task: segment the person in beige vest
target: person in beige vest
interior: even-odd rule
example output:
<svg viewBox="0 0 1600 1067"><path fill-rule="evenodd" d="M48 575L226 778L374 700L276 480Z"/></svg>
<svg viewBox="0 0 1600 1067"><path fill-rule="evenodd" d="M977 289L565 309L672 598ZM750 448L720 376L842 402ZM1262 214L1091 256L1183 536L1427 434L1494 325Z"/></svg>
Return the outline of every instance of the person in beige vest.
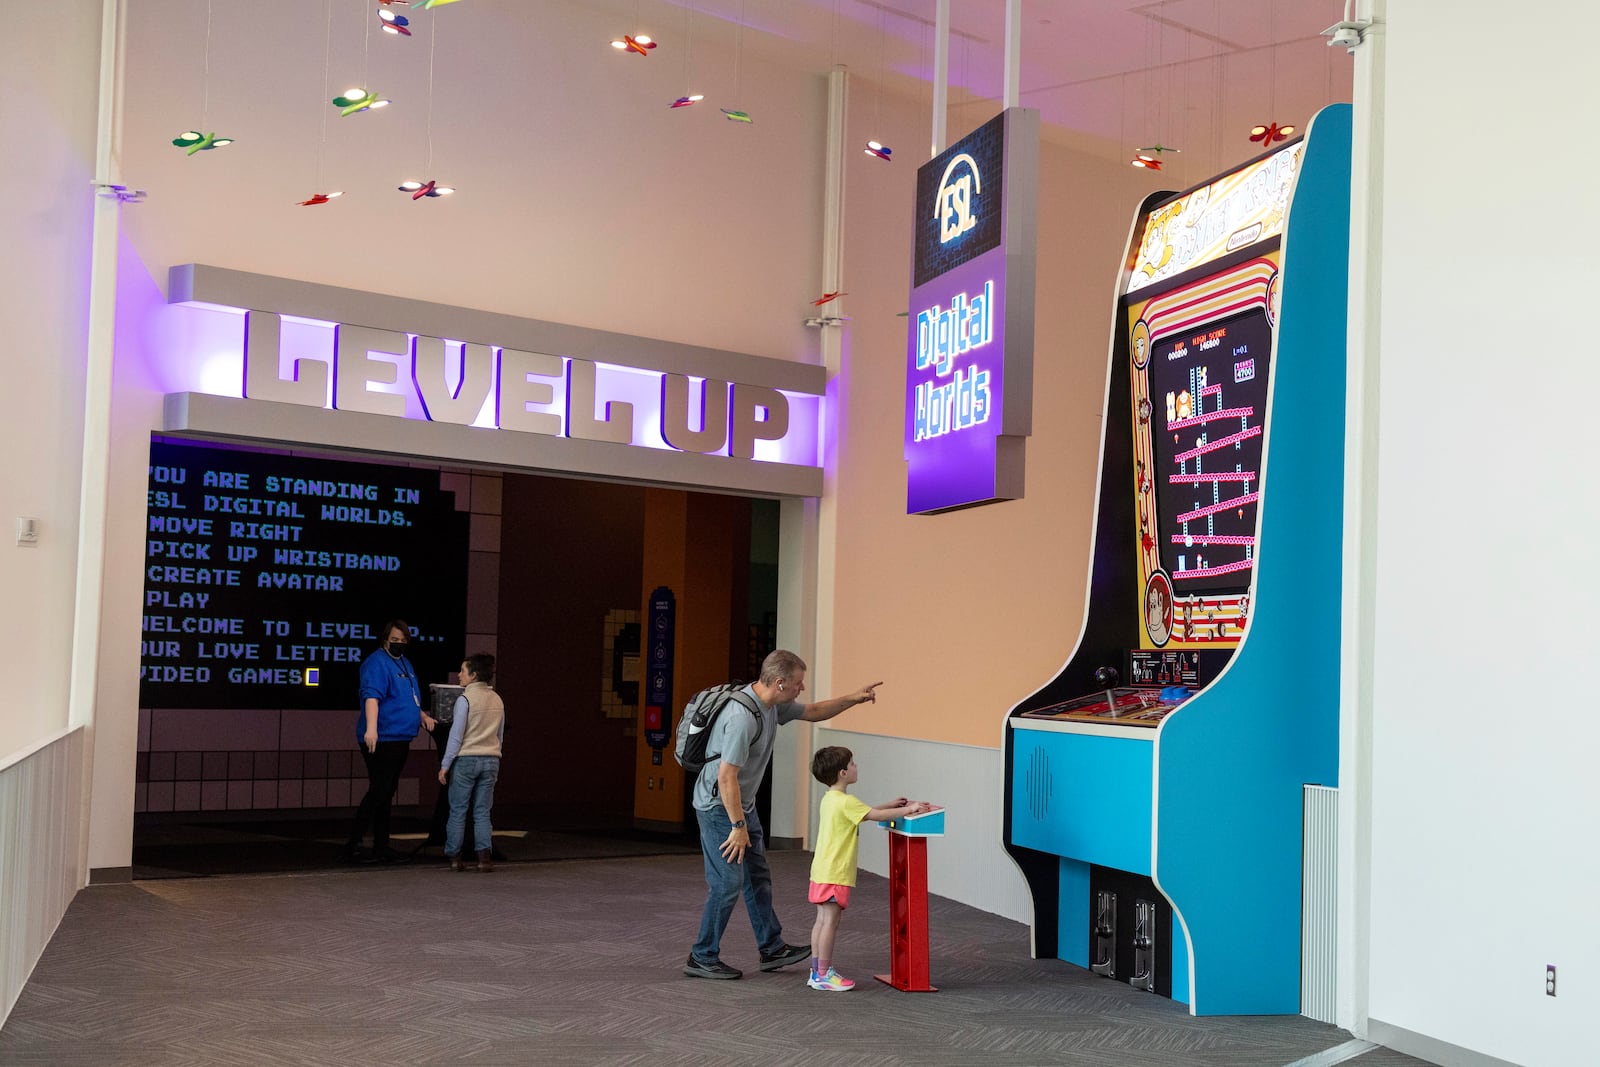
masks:
<svg viewBox="0 0 1600 1067"><path fill-rule="evenodd" d="M445 852L453 872L467 869L460 853L470 797L473 811L473 839L477 849L477 869L482 872L493 871L490 813L500 764L504 727L504 705L492 687L496 658L485 652L468 656L461 664L459 679L465 690L456 700L450 734L439 772L440 785L448 784L450 807L446 828Z"/></svg>

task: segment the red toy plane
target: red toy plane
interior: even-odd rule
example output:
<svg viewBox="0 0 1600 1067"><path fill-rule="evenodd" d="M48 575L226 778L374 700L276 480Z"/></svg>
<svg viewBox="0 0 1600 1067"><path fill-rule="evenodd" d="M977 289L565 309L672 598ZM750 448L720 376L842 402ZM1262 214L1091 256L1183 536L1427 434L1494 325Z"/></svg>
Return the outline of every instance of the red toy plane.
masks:
<svg viewBox="0 0 1600 1067"><path fill-rule="evenodd" d="M1258 125L1252 128L1249 140L1269 146L1275 142L1284 140L1295 132L1297 127L1291 124L1280 127L1275 122L1265 125Z"/></svg>
<svg viewBox="0 0 1600 1067"><path fill-rule="evenodd" d="M845 291L837 291L833 292L827 292L817 299L812 301L813 306L821 306L847 294Z"/></svg>
<svg viewBox="0 0 1600 1067"><path fill-rule="evenodd" d="M624 51L631 51L640 55L648 57L649 51L657 47L657 43L648 36L642 34L636 37L625 34L622 38L611 42L611 47Z"/></svg>
<svg viewBox="0 0 1600 1067"><path fill-rule="evenodd" d="M415 200L425 197L437 197L450 194L455 191L452 187L438 186L435 180L430 180L425 183L414 181L405 181L397 188L401 191L412 193L411 199Z"/></svg>

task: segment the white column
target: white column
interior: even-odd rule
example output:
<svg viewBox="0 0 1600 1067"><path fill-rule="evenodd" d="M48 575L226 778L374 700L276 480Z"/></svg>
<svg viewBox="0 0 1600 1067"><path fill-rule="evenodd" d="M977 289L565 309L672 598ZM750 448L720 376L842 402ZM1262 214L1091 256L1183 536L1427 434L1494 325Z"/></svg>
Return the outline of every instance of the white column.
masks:
<svg viewBox="0 0 1600 1067"><path fill-rule="evenodd" d="M83 763L83 794L80 809L79 864L80 884L87 883L90 805L95 741L94 725L98 688L107 523L115 321L121 201L87 190L80 195L94 196L85 382L84 419L72 648L68 702L69 726L87 726ZM120 0L103 0L95 180L99 183L119 183L122 36L120 28Z"/></svg>
<svg viewBox="0 0 1600 1067"><path fill-rule="evenodd" d="M946 148L950 19L949 0L936 0L932 113L932 133L930 157L936 156Z"/></svg>
<svg viewBox="0 0 1600 1067"><path fill-rule="evenodd" d="M1021 0L1007 0L1006 7L1003 108L1013 108L1019 105L1020 79Z"/></svg>
<svg viewBox="0 0 1600 1067"><path fill-rule="evenodd" d="M780 516L777 645L796 652L808 662L807 686L814 698L831 697L832 576L837 513L831 497L838 424L842 418L837 391L831 390L824 403L819 456L825 471L823 499L783 501ZM825 150L822 285L825 293L842 289L843 236L848 125L848 74L838 67L829 74L828 119ZM798 722L778 731L772 764L773 783L770 837L807 839L810 812L809 765L812 726ZM822 326L819 330L820 355L831 381L840 374L842 338L838 327Z"/></svg>
<svg viewBox="0 0 1600 1067"><path fill-rule="evenodd" d="M1373 692L1372 688L1377 499L1381 298L1384 69L1384 41L1380 26L1375 26L1354 54L1351 220L1346 401L1340 719L1337 982L1336 1025L1365 1038L1368 1022ZM1386 0L1364 0L1358 18L1382 19Z"/></svg>

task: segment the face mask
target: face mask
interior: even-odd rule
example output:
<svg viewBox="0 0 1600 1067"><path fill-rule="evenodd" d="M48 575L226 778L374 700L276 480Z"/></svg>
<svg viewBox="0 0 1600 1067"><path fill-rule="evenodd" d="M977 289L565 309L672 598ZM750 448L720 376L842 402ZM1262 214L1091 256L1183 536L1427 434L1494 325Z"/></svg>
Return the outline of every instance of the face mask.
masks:
<svg viewBox="0 0 1600 1067"><path fill-rule="evenodd" d="M402 642L390 641L387 646L387 650L390 655L397 658L401 656L406 652L407 646L407 642Z"/></svg>

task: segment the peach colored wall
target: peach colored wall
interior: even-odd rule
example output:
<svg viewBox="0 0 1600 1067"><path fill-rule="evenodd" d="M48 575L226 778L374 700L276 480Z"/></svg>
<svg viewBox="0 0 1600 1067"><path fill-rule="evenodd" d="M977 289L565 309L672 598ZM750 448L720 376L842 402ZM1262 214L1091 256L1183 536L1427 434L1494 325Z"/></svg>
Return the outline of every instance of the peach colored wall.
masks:
<svg viewBox="0 0 1600 1067"><path fill-rule="evenodd" d="M850 162L846 280L851 318L845 343L836 470L836 552L832 678L839 688L884 679L878 705L845 713L835 724L852 731L997 747L1006 710L1052 677L1076 641L1082 616L1114 288L1134 209L1159 184L1149 174L1048 144L1041 151L1033 434L1027 443L1026 498L942 515L906 516L902 412L907 319L902 317L909 289L910 231L916 164L926 157L926 112L895 111L907 158L892 171L860 152ZM863 129L884 114L870 92L857 92L852 105L852 125Z"/></svg>

